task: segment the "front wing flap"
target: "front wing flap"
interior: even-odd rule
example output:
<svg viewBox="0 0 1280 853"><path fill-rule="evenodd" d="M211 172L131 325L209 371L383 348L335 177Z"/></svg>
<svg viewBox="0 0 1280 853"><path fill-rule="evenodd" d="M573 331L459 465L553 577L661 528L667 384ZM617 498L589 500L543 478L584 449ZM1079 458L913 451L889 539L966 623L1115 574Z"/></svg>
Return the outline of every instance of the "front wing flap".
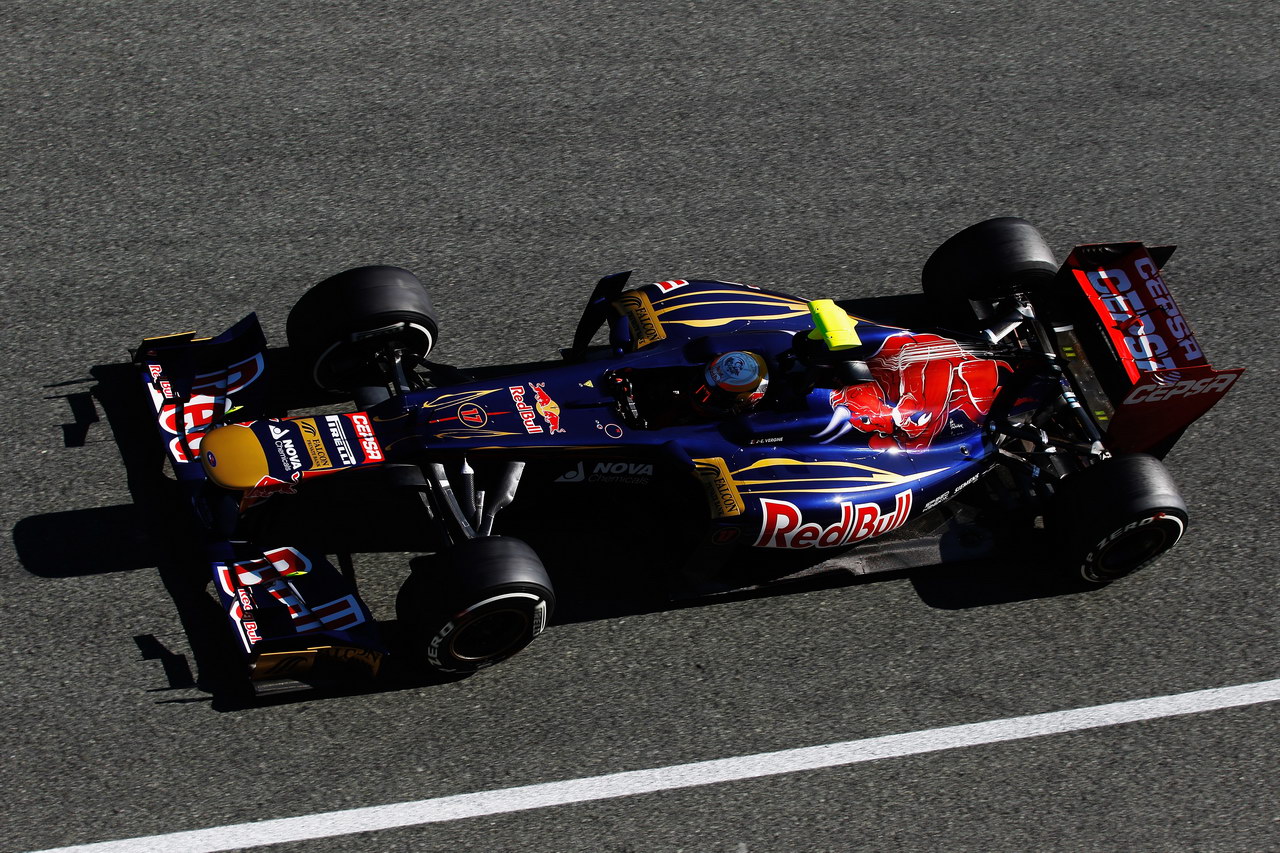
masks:
<svg viewBox="0 0 1280 853"><path fill-rule="evenodd" d="M212 427L225 422L234 414L237 420L246 420L259 415L266 398L265 368L266 341L255 314L251 314L215 338L196 338L193 332L145 339L134 353L134 361L139 367L167 453L178 479L184 481L204 479L204 474L198 458L201 437Z"/></svg>
<svg viewBox="0 0 1280 853"><path fill-rule="evenodd" d="M386 651L381 642L372 615L349 582L322 554L287 546L262 550L258 555L232 562L214 562L213 571L220 600L249 664L250 678L254 683L288 679L299 683L345 681L357 677L371 678L377 674Z"/></svg>

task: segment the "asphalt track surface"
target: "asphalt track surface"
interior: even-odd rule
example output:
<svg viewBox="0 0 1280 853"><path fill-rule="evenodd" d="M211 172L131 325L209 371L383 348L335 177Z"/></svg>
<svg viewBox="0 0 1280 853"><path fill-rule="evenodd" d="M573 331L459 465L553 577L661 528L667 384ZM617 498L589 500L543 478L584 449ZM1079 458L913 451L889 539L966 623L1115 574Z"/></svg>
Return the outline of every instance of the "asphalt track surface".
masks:
<svg viewBox="0 0 1280 853"><path fill-rule="evenodd" d="M1274 3L456 3L446 4L18 2L1 10L3 376L3 665L0 669L0 849L21 851L327 813L846 742L1275 680L1279 676L1274 453L1277 196L1277 8ZM584 294L601 274L636 267L639 280L706 274L817 296L884 295L913 290L931 248L968 223L1008 213L1033 219L1061 254L1074 242L1132 238L1180 245L1167 277L1214 363L1250 373L1169 457L1193 515L1187 539L1156 566L1098 593L1026 598L1005 577L912 577L560 624L508 664L461 682L244 708L216 703L162 576L165 532L133 510L119 446L94 389L142 335L195 328L214 333L252 309L279 342L289 305L308 284L351 265L392 262L421 272L443 317L442 359L465 365L547 357L568 340ZM735 781L276 845L278 851L1280 850L1280 718L1270 702ZM373 555L358 564L375 607L393 595L403 559Z"/></svg>

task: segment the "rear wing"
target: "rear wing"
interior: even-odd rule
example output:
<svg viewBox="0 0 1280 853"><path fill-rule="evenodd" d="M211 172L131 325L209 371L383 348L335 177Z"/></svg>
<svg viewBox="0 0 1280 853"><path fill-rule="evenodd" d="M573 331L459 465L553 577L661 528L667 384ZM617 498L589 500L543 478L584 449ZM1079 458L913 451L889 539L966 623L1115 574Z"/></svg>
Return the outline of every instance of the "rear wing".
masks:
<svg viewBox="0 0 1280 853"><path fill-rule="evenodd" d="M1163 456L1186 428L1221 399L1245 369L1214 369L1162 278L1160 267L1173 252L1173 247L1148 247L1139 242L1076 246L1058 273L1059 315L1067 317L1068 325L1056 328L1061 346L1096 418L1105 431L1109 448L1121 452L1149 452Z"/></svg>

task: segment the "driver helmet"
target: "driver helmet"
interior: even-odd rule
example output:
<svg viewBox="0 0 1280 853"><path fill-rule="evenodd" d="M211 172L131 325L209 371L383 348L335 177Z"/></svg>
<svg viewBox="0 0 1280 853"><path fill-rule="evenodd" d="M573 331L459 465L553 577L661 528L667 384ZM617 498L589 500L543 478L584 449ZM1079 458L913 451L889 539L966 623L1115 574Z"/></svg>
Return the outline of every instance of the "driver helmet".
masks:
<svg viewBox="0 0 1280 853"><path fill-rule="evenodd" d="M738 413L754 408L765 395L768 384L768 368L763 358L759 354L743 351L730 351L715 357L704 369L704 383L696 395L698 402L707 408L728 413Z"/></svg>

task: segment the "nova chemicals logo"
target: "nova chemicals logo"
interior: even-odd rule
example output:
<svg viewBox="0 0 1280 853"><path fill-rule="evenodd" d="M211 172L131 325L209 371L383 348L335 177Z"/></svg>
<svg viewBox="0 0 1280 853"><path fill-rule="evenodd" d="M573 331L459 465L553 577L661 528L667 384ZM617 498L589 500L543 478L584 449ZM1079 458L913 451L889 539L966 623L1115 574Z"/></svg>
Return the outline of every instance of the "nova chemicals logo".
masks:
<svg viewBox="0 0 1280 853"><path fill-rule="evenodd" d="M648 484L654 474L654 466L648 463L614 462L605 461L592 463L588 472L587 463L578 462L575 468L558 477L554 482L569 483L580 483L585 482L618 485L641 485Z"/></svg>
<svg viewBox="0 0 1280 853"><path fill-rule="evenodd" d="M582 462L579 462L574 470L569 471L557 478L555 482L559 482L576 483L585 480L584 466Z"/></svg>

